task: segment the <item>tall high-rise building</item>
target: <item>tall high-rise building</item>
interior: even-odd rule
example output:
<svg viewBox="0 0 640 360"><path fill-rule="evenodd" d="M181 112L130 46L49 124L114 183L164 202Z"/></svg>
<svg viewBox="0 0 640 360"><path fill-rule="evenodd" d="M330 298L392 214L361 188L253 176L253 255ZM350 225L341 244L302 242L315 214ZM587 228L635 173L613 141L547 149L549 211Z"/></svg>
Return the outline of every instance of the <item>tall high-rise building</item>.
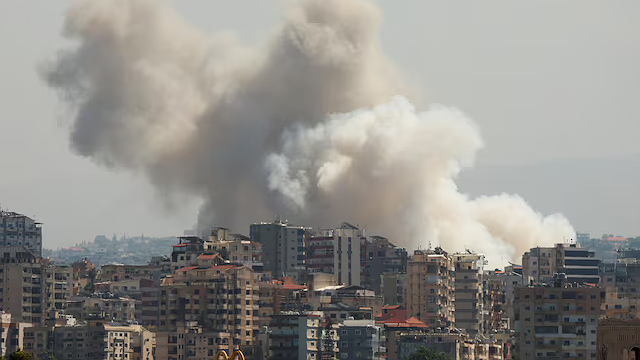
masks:
<svg viewBox="0 0 640 360"><path fill-rule="evenodd" d="M31 252L37 257L42 256L42 224L24 215L13 212L4 211L0 210L0 247L5 246L12 246L16 245L23 246Z"/></svg>
<svg viewBox="0 0 640 360"><path fill-rule="evenodd" d="M566 281L574 283L599 283L600 278L599 273L599 268L600 260L595 257L595 253L584 248L579 247L575 244L566 244L560 243L552 247L539 247L533 248L523 254L522 261L524 281L538 283L542 283L550 281L553 277L555 273L564 273L566 276Z"/></svg>
<svg viewBox="0 0 640 360"><path fill-rule="evenodd" d="M361 263L360 259L361 251L361 241L365 241L364 232L355 226L344 221L339 228L335 229L334 234L334 238L336 246L334 253L334 270L337 274L337 282L350 286L354 285L358 286L361 282Z"/></svg>
<svg viewBox="0 0 640 360"><path fill-rule="evenodd" d="M483 276L485 260L483 255L467 253L452 254L455 266L455 323L457 328L465 329L470 335L481 334L484 332L483 325L484 307L483 309Z"/></svg>
<svg viewBox="0 0 640 360"><path fill-rule="evenodd" d="M433 250L416 250L407 265L406 291L406 312L408 317L415 317L428 326L433 327L453 328L455 324L454 305L455 295L454 291L455 269L453 257L438 247Z"/></svg>
<svg viewBox="0 0 640 360"><path fill-rule="evenodd" d="M262 243L264 270L270 272L274 278L289 276L297 277L300 272L304 270L305 260L305 242L309 229L304 227L292 225L278 221L268 223L258 223L250 225L250 236L251 240Z"/></svg>

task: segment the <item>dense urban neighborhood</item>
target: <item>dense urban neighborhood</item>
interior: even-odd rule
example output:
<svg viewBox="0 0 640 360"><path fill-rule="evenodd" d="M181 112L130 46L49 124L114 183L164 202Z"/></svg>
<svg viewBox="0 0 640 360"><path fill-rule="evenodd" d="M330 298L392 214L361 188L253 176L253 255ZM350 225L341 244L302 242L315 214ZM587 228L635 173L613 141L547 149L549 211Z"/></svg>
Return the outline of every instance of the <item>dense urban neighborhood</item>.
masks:
<svg viewBox="0 0 640 360"><path fill-rule="evenodd" d="M579 233L578 240L533 248L523 254L521 263L490 270L484 255L472 252L450 253L441 247L408 250L394 245L393 241L345 222L332 229L316 229L276 221L251 224L248 236L220 227L211 228L206 236L193 234L163 239L96 236L95 240L56 250L42 250L42 224L24 215L3 210L0 220L0 286L3 329L0 355L6 356L21 349L36 359L210 359L220 351L241 351L246 359L404 359L424 348L452 359L521 359L560 358L595 359L611 345L612 334L639 327L640 305L640 249L635 249L637 239L606 235L597 240ZM615 261L604 261L595 254L604 252L609 260L615 254Z"/></svg>

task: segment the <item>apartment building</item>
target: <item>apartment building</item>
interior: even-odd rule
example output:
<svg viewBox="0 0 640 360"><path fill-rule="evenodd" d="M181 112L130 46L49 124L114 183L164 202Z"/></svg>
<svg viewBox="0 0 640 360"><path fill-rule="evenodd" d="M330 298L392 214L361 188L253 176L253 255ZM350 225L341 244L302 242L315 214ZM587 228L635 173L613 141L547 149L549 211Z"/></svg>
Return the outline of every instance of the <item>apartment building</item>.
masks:
<svg viewBox="0 0 640 360"><path fill-rule="evenodd" d="M125 322L132 322L140 318L141 311L139 311L141 301L132 298L115 296L103 294L101 295L95 295L91 297L82 297L78 296L70 298L67 302L67 306L66 313L73 316L77 319L87 319L96 316L103 317L108 321Z"/></svg>
<svg viewBox="0 0 640 360"><path fill-rule="evenodd" d="M601 308L607 318L626 319L624 320L633 319L640 319L640 298L636 297L632 298L622 297L613 289L608 289L606 292L606 300L602 303Z"/></svg>
<svg viewBox="0 0 640 360"><path fill-rule="evenodd" d="M0 315L0 321L2 326L0 336L0 356L4 358L8 356L10 353L19 349L24 349L25 333L25 329L30 329L33 325L30 323L18 322L14 322L10 313L2 312Z"/></svg>
<svg viewBox="0 0 640 360"><path fill-rule="evenodd" d="M334 256L334 270L337 274L337 282L349 286L359 286L361 282L361 241L366 241L364 231L353 225L344 221L339 228L335 229L334 234L335 247Z"/></svg>
<svg viewBox="0 0 640 360"><path fill-rule="evenodd" d="M335 248L334 229L322 229L314 232L306 241L306 267L309 272L314 273L318 272L323 273L334 274L334 256Z"/></svg>
<svg viewBox="0 0 640 360"><path fill-rule="evenodd" d="M94 283L95 291L100 292L108 292L118 296L122 296L140 300L142 289L154 286L155 282L153 280L145 279L130 279L132 280L110 281Z"/></svg>
<svg viewBox="0 0 640 360"><path fill-rule="evenodd" d="M114 282L139 280L142 279L157 282L164 276L171 273L171 265L165 263L160 264L135 265L115 264L106 264L101 267L97 275L97 280L100 282Z"/></svg>
<svg viewBox="0 0 640 360"><path fill-rule="evenodd" d="M153 299L151 292L143 291L142 316L144 321L155 321L154 327L157 331L157 358L172 360L208 358L210 351L224 350L229 351L241 345L253 345L259 331L259 296L256 277L251 269L240 265L225 264L207 268L189 267L178 269L175 274L164 279L157 294L157 298ZM156 319L151 318L152 314L158 314Z"/></svg>
<svg viewBox="0 0 640 360"><path fill-rule="evenodd" d="M607 289L608 292L615 292L619 298L627 298L640 299L640 260L633 258L619 258L616 263L601 263L600 266L601 286Z"/></svg>
<svg viewBox="0 0 640 360"><path fill-rule="evenodd" d="M596 330L598 323L598 317L602 315L601 305L605 300L605 292L602 288L572 284L559 279L550 286L530 286L517 288L515 298L516 310L514 327L516 331L516 338L515 357L522 360L531 359L550 359L567 358L596 359Z"/></svg>
<svg viewBox="0 0 640 360"><path fill-rule="evenodd" d="M483 280L485 260L484 255L469 253L458 253L452 255L455 266L455 326L465 330L469 335L484 334L484 329L483 325L484 317L484 307Z"/></svg>
<svg viewBox="0 0 640 360"><path fill-rule="evenodd" d="M361 242L361 256L360 254L362 272L361 277L361 285L380 294L381 291L381 276L384 274L406 274L408 257L406 249L397 247L386 238L381 236L370 236Z"/></svg>
<svg viewBox="0 0 640 360"><path fill-rule="evenodd" d="M523 274L524 280L528 282L539 283L549 282L555 273L564 273L568 282L579 283L599 283L600 279L598 271L600 260L595 257L595 253L584 248L578 247L575 243L569 244L560 243L552 247L539 247L533 248L523 254L522 260Z"/></svg>
<svg viewBox="0 0 640 360"><path fill-rule="evenodd" d="M240 235L234 234L235 238L229 240L215 241L208 241L205 246L208 252L218 253L223 257L234 263L238 263L257 271L263 271L264 269L262 249L262 245L260 242L249 240L251 239ZM201 257L214 256L212 255L202 254L198 258L199 261Z"/></svg>
<svg viewBox="0 0 640 360"><path fill-rule="evenodd" d="M323 350L323 338L321 322L322 318L322 312L284 312L272 317L269 327L270 331L269 336L269 358L274 359L321 360L321 355L320 350ZM333 342L337 342L336 334L330 334L329 339ZM332 344L332 349L337 344Z"/></svg>
<svg viewBox="0 0 640 360"><path fill-rule="evenodd" d="M55 321L59 314L64 314L66 307L66 301L71 295L73 288L73 271L71 267L62 265L54 265L45 260L42 263L42 271L44 275L43 301L45 313L45 320L51 320ZM34 285L34 279L38 279L31 277L32 285ZM26 274L23 268L23 275Z"/></svg>
<svg viewBox="0 0 640 360"><path fill-rule="evenodd" d="M179 238L179 243L172 246L171 263L171 269L174 271L180 268L183 268L188 266L197 265L197 257L203 253L205 241L198 237L194 236L184 236Z"/></svg>
<svg viewBox="0 0 640 360"><path fill-rule="evenodd" d="M506 330L512 329L515 315L514 303L515 293L515 289L524 285L522 275L514 271L512 266L508 266L503 270L496 270L486 272L484 277L485 311L488 317L485 321L485 328L487 332Z"/></svg>
<svg viewBox="0 0 640 360"><path fill-rule="evenodd" d="M509 328L509 322L506 316L506 277L498 276L503 271L497 270L486 272L483 282L483 308L485 312L483 319L483 329L488 333L499 330L505 330Z"/></svg>
<svg viewBox="0 0 640 360"><path fill-rule="evenodd" d="M274 278L287 277L293 277L297 278L305 268L306 251L305 244L309 228L297 226L276 220L274 222L268 223L255 223L250 226L250 239L258 242L262 244L264 271L270 272Z"/></svg>
<svg viewBox="0 0 640 360"><path fill-rule="evenodd" d="M381 276L381 293L383 297L384 304L393 305L405 305L407 278L407 273L383 273Z"/></svg>
<svg viewBox="0 0 640 360"><path fill-rule="evenodd" d="M352 359L362 359L379 360L386 356L386 349L384 346L385 338L383 334L383 328L376 325L374 320L365 320L345 319L339 327L339 342L338 346L341 358Z"/></svg>
<svg viewBox="0 0 640 360"><path fill-rule="evenodd" d="M406 310L407 316L416 318L430 327L440 327L453 328L455 324L455 286L455 266L453 257L439 247L432 250L416 250L408 262L406 288Z"/></svg>
<svg viewBox="0 0 640 360"><path fill-rule="evenodd" d="M106 341L105 360L154 360L155 335L151 332L138 325L105 325Z"/></svg>
<svg viewBox="0 0 640 360"><path fill-rule="evenodd" d="M42 224L37 222L29 217L18 213L0 210L0 247L9 246L23 246L36 257L42 257Z"/></svg>
<svg viewBox="0 0 640 360"><path fill-rule="evenodd" d="M413 331L400 335L398 339L398 352L397 359L402 359L424 347L447 354L450 359L455 360L500 360L505 359L504 355L504 346L494 341L481 338L477 339L464 333L457 333L437 331L433 332L417 332Z"/></svg>
<svg viewBox="0 0 640 360"><path fill-rule="evenodd" d="M0 309L12 314L14 321L32 323L36 325L44 325L46 320L55 318L57 313L64 310L66 306L66 300L70 293L73 282L70 268L65 266L55 266L40 258L36 258L33 254L22 246L6 246L2 248L5 257L0 258Z"/></svg>
<svg viewBox="0 0 640 360"><path fill-rule="evenodd" d="M74 359L88 360L103 359L107 359L107 340L105 328L105 319L96 317L85 321L79 322L75 325L71 326L67 326L53 327L54 341L55 346L54 351L55 358L59 360Z"/></svg>

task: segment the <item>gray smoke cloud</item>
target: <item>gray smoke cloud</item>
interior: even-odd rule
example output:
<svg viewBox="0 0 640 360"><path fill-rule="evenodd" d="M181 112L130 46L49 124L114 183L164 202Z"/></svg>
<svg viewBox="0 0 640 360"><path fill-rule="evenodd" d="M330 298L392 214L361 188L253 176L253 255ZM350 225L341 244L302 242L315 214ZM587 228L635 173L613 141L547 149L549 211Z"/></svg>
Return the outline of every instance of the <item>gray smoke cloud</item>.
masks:
<svg viewBox="0 0 640 360"><path fill-rule="evenodd" d="M471 165L483 142L476 124L456 109L435 105L418 112L411 103L414 95L380 49L378 37L380 14L374 6L362 0L308 0L291 4L267 43L257 48L244 47L229 33L207 36L185 22L163 2L151 0L95 0L76 3L67 13L63 34L76 44L61 51L43 74L49 86L56 89L73 114L69 135L73 151L109 168L142 172L163 194L186 193L203 199L198 225L204 228L216 224L240 229L279 213L300 224L331 226L344 219L370 227L408 248L440 243L448 250L463 250L465 246L484 253L497 263L515 259L531 246L552 244L574 236L573 228L562 215L543 216L532 210L520 196L503 195L471 199L457 191L455 180L461 170Z"/></svg>

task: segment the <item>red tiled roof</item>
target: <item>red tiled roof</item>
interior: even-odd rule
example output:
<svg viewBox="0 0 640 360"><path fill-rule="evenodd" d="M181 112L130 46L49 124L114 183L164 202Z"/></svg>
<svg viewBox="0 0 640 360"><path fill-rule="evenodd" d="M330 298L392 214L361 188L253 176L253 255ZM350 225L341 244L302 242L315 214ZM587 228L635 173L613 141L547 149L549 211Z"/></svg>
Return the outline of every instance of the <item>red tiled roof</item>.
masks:
<svg viewBox="0 0 640 360"><path fill-rule="evenodd" d="M378 321L376 323L384 325L385 327L398 328L427 328L427 325L426 325L414 317L404 320L398 321L398 319L393 319Z"/></svg>
<svg viewBox="0 0 640 360"><path fill-rule="evenodd" d="M385 309L397 309L401 307L400 305L386 305L382 307L383 311Z"/></svg>
<svg viewBox="0 0 640 360"><path fill-rule="evenodd" d="M219 256L217 255L219 254L202 254L198 256L197 259L212 259Z"/></svg>

